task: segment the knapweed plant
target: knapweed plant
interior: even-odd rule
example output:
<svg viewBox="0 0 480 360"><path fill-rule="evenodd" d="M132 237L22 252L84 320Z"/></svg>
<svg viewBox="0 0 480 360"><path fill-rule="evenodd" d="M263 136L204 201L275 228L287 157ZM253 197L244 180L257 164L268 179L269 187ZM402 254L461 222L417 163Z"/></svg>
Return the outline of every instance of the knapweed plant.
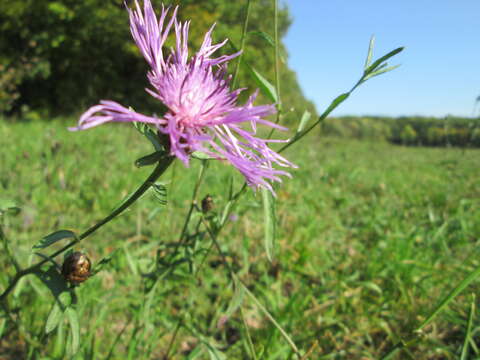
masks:
<svg viewBox="0 0 480 360"><path fill-rule="evenodd" d="M153 189L162 203L166 201L168 186L158 180L178 158L188 172L191 163L197 161L201 163L197 179L182 230L175 245L164 251L158 251L154 269L149 272L150 285L146 287L146 305L154 295L160 281L174 281L174 277L167 277L186 263L190 272L201 276L201 267L207 258L215 254L227 270L225 274L234 290L234 296L228 309L220 318L217 325L223 326L235 312L239 312L244 324L243 334L247 339L249 358L259 359L259 350L251 340L247 323L243 317L242 304L244 297L249 298L262 314L276 327L292 350L281 358L307 358L310 349L299 349L283 327L249 289L244 280L245 274L227 259L222 243L228 242L228 237L222 238L222 231L234 208L247 191L252 191L263 200L265 230L264 239L267 258L271 261L274 256L276 187L284 179L292 176L295 160L282 156L286 149L295 144L316 127L361 84L370 78L391 70L385 61L402 51L400 47L372 62L373 38L370 44L364 69L359 81L347 92L338 96L316 121L310 123L307 111L299 122L297 130L289 140L282 135L288 129L282 125L282 101L280 97L279 44L277 29L274 29L275 81L274 86L254 70L254 64L247 64L246 68L253 73L269 104L255 104L258 91L254 91L242 102L239 98L241 92L250 90L233 88L236 79L228 72L227 64L236 62L237 67L242 57L243 45L238 49L226 40L215 45L212 40L214 24L205 35L201 47L194 52L188 49L189 23L177 20L177 13L181 8L160 7L158 17L150 1L144 0L142 5L135 1L134 8L128 8L132 38L149 66L147 75L150 86L146 91L158 101L163 114L143 114L125 104L120 104L111 100L102 100L84 113L73 131L84 130L107 123L131 122L153 146L153 152L137 160L137 166L155 166L149 177L110 214L80 235L68 230L58 230L43 238L33 249L35 257L41 257L39 261L27 267L22 267L11 250L4 234L0 228L4 250L16 272L0 295L0 300L7 318L14 324L16 320L9 296L26 275L35 275L51 290L53 307L45 323L45 337L57 329L57 340L61 349L57 354L76 355L81 345L81 321L76 310L77 286L95 276L102 276L100 270L109 263L110 257L91 264L87 255L72 249L81 242L84 249L88 249L88 237L126 210L148 190ZM236 190L233 181L226 185L223 204L215 204L216 211L212 211L213 203L212 195L200 202L197 198L210 162L220 162L241 173L245 183ZM195 334L201 345L196 351L197 355L208 353L211 359L224 359L226 355L207 334ZM178 323L169 330L172 336L165 358L169 356L179 328L190 329L186 317L180 317ZM0 218L4 218L8 212L17 209L14 205L5 204L0 211ZM248 0L244 29L248 29L248 13L250 5ZM174 37L173 48L165 47L166 41ZM221 50L234 49L231 54L217 55ZM193 220L196 224L193 236L188 230ZM46 249L54 244L59 248L50 254ZM65 337L64 318L69 325L69 332ZM117 131L129 131L118 126ZM87 131L77 136L89 136Z"/></svg>

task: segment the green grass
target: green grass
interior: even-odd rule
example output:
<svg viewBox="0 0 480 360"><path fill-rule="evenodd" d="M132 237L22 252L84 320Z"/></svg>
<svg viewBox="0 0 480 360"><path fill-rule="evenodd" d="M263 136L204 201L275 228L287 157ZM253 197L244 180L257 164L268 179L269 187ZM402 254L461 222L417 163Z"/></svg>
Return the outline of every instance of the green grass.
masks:
<svg viewBox="0 0 480 360"><path fill-rule="evenodd" d="M379 143L322 138L316 132L287 151L286 156L300 167L278 190L277 212L279 227L275 263L269 264L263 246L263 211L260 194L256 196L249 190L234 211L239 220L229 222L218 238L230 264L303 353L312 348L311 359L379 359L401 340L416 340L413 345L395 355L397 359L457 359L462 352L470 323L468 350L471 359L479 358L479 315L471 314L472 294L480 291L477 280L461 293L415 338L413 332L458 283L479 265L480 215L479 150L408 148ZM199 169L198 160L187 170L178 162L162 178L168 188L168 204L162 207L149 192L128 211L77 246L95 262L113 253L112 263L76 289L81 330L80 351L75 359L162 359L171 343L170 359L251 358L245 321L258 359L294 359L289 344L249 297L244 295L241 312L237 310L225 325L217 326L234 296L228 272L214 248L203 261L211 242L196 213L189 231L192 240L181 250L178 259L191 259L161 276L151 270L162 268L154 260L167 258L180 235ZM151 151L149 144L130 126L105 126L79 133L67 132L67 123L0 123L0 198L14 199L23 209L18 215L5 218L5 231L17 259L24 266L41 258L31 256L31 247L46 235L61 228L80 233L102 218L149 175L150 168L136 169L133 161ZM60 359L65 356L64 341L58 339L59 329L46 336L44 329L54 298L36 277L28 276L9 297L9 306L14 310L6 323L0 342L0 358ZM234 170L223 163L211 163L197 199L212 195L218 213L225 203L229 180ZM5 288L14 271L2 250L0 257L0 290ZM242 185L241 177L234 174L235 189Z"/></svg>

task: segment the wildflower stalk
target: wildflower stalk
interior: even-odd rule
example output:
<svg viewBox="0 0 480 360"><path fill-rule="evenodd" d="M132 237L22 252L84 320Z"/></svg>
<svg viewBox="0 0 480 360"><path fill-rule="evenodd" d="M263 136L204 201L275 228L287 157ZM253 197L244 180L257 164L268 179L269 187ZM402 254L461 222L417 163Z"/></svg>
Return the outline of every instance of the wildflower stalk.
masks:
<svg viewBox="0 0 480 360"><path fill-rule="evenodd" d="M280 117L282 110L282 104L280 90L281 92L280 81L280 63L279 48L278 25L278 0L274 0L274 41L275 45L274 49L275 63L275 83L276 91L278 99L277 110L277 116L276 123L280 122ZM273 133L273 128L272 131Z"/></svg>
<svg viewBox="0 0 480 360"><path fill-rule="evenodd" d="M61 254L81 241L112 220L123 212L142 196L169 167L172 163L175 157L169 156L159 162L151 174L137 190L117 208L109 215L88 229L72 241L60 249L50 256L42 260L36 264L17 272L10 282L8 286L0 296L0 302L5 300L8 295L15 287L18 282L22 277L33 273L37 271L47 262Z"/></svg>
<svg viewBox="0 0 480 360"><path fill-rule="evenodd" d="M193 214L193 212L197 206L197 202L196 199L198 195L199 190L204 178L205 173L208 167L208 163L204 160L202 162L200 171L196 182L194 188L190 205L189 210L185 219L185 221L180 234L179 240L176 245L172 253L171 258L173 258L177 255L180 248L183 244L185 240L185 236Z"/></svg>
<svg viewBox="0 0 480 360"><path fill-rule="evenodd" d="M278 0L274 0L274 49L275 71L275 89L277 96L277 110L275 123L277 124L280 122L282 110L281 92L280 83L280 62L279 49L278 26ZM269 134L268 139L272 138L276 128L272 128Z"/></svg>
<svg viewBox="0 0 480 360"><path fill-rule="evenodd" d="M232 82L232 88L234 89L237 87L239 71L244 50L247 32L249 19L250 10L251 4L251 0L247 0L246 13L243 26L241 40L241 44L240 48L241 52L238 58L236 65Z"/></svg>

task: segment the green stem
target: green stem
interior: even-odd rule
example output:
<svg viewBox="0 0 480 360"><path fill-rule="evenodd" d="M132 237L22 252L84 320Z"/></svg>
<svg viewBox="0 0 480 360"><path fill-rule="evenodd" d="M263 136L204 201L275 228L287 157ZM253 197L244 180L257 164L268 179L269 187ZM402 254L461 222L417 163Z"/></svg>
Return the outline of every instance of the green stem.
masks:
<svg viewBox="0 0 480 360"><path fill-rule="evenodd" d="M15 286L22 277L35 272L43 265L51 259L49 258L54 258L81 241L112 220L124 211L144 194L154 183L168 168L172 163L175 158L170 156L162 160L164 161L159 162L151 174L137 190L125 201L109 215L99 222L85 231L77 238L63 247L48 258L44 259L38 263L26 269L17 272L5 290L0 296L0 302L5 300L9 293L13 290Z"/></svg>
<svg viewBox="0 0 480 360"><path fill-rule="evenodd" d="M280 119L280 114L282 110L281 94L280 79L280 60L279 51L278 20L278 0L274 0L274 39L275 45L274 49L275 63L275 82L276 90L278 101L277 107L278 109L276 122L278 123Z"/></svg>
<svg viewBox="0 0 480 360"><path fill-rule="evenodd" d="M245 46L246 37L248 26L250 10L251 1L247 0L246 14L245 16L242 33L240 49L241 52L238 58L235 69L232 84L232 88L234 89L237 87L239 71L243 55L243 51Z"/></svg>
<svg viewBox="0 0 480 360"><path fill-rule="evenodd" d="M274 43L275 77L275 88L277 96L277 110L275 123L277 124L280 122L282 110L281 92L280 83L280 63L279 48L278 25L278 0L274 0ZM270 140L275 132L275 128L272 128L268 137Z"/></svg>
<svg viewBox="0 0 480 360"><path fill-rule="evenodd" d="M183 245L186 233L194 210L197 204L196 198L197 198L201 184L203 181L206 170L208 166L208 162L204 160L201 164L201 168L193 191L190 207L188 212L181 232L180 237L172 253L171 258L173 259L177 254L181 246Z"/></svg>

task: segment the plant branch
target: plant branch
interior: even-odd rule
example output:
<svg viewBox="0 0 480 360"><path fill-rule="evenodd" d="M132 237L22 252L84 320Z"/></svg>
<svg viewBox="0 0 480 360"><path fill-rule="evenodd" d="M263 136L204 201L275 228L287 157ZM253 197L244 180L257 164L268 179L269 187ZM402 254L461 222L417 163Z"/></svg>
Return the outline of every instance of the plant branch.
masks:
<svg viewBox="0 0 480 360"><path fill-rule="evenodd" d="M113 212L96 224L88 229L75 239L57 251L52 255L29 267L16 273L16 274L10 282L8 286L0 296L0 302L5 300L9 293L13 290L15 286L22 277L35 272L43 265L52 258L54 258L81 241L112 220L123 212L142 196L169 167L172 163L175 157L168 156L159 162L151 174L137 190L117 208Z"/></svg>

